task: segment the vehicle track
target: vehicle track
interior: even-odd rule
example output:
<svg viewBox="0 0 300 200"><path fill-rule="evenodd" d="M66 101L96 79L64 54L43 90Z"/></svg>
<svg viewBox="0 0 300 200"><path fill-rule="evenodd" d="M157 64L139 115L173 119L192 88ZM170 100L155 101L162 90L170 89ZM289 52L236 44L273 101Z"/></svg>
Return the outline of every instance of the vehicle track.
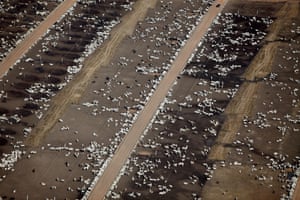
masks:
<svg viewBox="0 0 300 200"><path fill-rule="evenodd" d="M148 9L154 6L156 1L157 0L145 3L144 1L138 2L134 5L134 11L125 16L122 21L125 22L118 25L115 30L112 31L110 38L107 42L103 44L103 47L97 50L85 61L84 66L85 66L72 82L65 87L63 92L57 94L53 99L51 108L49 110L37 125L31 134L28 138L26 142L28 145L37 146L55 124L59 118L63 113L69 104L78 102L82 94L85 90L89 83L91 78L95 72L97 70L102 66L108 63L112 57L113 53L124 38L131 33L139 20L143 19ZM65 98L67 96L70 98Z"/></svg>
<svg viewBox="0 0 300 200"><path fill-rule="evenodd" d="M212 149L209 155L209 159L214 160L225 160L226 157L229 150L228 148L224 147L224 144L230 144L234 139L236 133L241 126L241 122L244 116L250 114L253 102L257 91L261 84L254 82L246 82L242 84L242 85L236 95L232 100L227 107L225 111L227 118L222 126L218 137L216 141L216 145ZM243 76L246 80L251 81L255 81L268 75L271 71L270 67L274 59L275 53L280 42L274 42L278 36L281 28L283 24L289 19L294 16L298 8L287 2L277 14L278 18L270 27L270 34L266 38L267 43L259 52L252 62Z"/></svg>

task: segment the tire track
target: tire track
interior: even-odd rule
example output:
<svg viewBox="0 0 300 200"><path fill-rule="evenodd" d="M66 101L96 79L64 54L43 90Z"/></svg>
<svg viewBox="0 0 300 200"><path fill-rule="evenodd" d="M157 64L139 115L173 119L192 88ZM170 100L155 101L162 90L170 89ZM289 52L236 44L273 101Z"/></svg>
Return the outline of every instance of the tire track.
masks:
<svg viewBox="0 0 300 200"><path fill-rule="evenodd" d="M213 146L208 158L212 160L225 160L229 149L223 146L224 144L228 144L233 142L236 133L239 129L241 125L242 120L245 115L249 115L255 99L256 92L260 88L260 83L250 82L244 82L239 89L235 97L231 101L228 105L224 113L227 117L219 133L215 146ZM278 46L281 42L274 42L277 38L284 23L291 18L294 17L297 12L298 8L287 2L279 11L277 15L278 19L270 26L270 34L264 39L267 43L259 52L254 59L243 76L247 80L254 81L258 78L262 78L266 76L271 72L271 68Z"/></svg>
<svg viewBox="0 0 300 200"><path fill-rule="evenodd" d="M148 9L154 7L156 0L150 1L145 0L141 0L136 2L134 6L133 11L124 16L121 20L122 22L113 29L110 38L103 44L102 48L100 48L90 55L88 59L84 62L84 66L79 74L74 78L70 84L69 84L52 99L52 104L47 112L34 129L26 141L26 144L30 146L37 146L40 142L47 134L55 124L60 117L64 112L68 105L72 103L78 103L88 84L96 70L98 70L102 66L108 64L113 54L113 53L121 42L127 35L131 34L139 20L142 20L145 16Z"/></svg>

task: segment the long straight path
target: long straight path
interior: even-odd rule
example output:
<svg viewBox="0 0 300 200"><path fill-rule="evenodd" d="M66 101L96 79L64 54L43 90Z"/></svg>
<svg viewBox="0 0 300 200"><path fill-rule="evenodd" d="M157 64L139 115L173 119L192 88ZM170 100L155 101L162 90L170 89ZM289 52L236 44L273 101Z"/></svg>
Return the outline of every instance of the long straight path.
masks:
<svg viewBox="0 0 300 200"><path fill-rule="evenodd" d="M104 199L107 193L120 172L120 171L136 146L137 143L154 116L167 94L170 89L173 85L176 80L177 76L182 72L192 53L193 53L211 25L216 16L221 12L228 0L216 0L208 10L207 12L203 17L201 21L195 29L190 38L186 43L179 53L177 57L174 61L170 69L161 81L159 85L154 93L144 108L141 112L129 131L120 144L114 155L101 175L98 181L91 192L89 196L89 200L99 200Z"/></svg>
<svg viewBox="0 0 300 200"><path fill-rule="evenodd" d="M10 67L11 67L28 52L29 49L44 35L50 27L62 17L64 13L65 13L75 4L76 0L65 0L57 6L46 18L44 21L43 21L30 33L8 54L3 60L0 64L0 78L4 76L6 74Z"/></svg>

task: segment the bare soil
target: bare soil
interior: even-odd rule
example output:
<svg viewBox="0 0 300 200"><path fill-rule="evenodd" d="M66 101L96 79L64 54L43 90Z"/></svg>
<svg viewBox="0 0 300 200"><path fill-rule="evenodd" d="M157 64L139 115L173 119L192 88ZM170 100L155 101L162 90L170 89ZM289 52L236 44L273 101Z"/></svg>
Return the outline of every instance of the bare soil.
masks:
<svg viewBox="0 0 300 200"><path fill-rule="evenodd" d="M258 46L254 46L246 52L253 52L254 56L242 55L245 51L240 51L237 63L242 64L243 70L234 71L225 78L218 77L214 71L209 62L201 62L201 56L197 57L185 69L195 69L197 65L203 67L211 66L208 71L200 70L191 76L199 79L183 77L178 80L172 91L172 95L168 97L168 102L157 116L151 127L141 141L119 181L108 198L137 199L196 199L200 197L206 199L269 199L278 199L288 193L290 177L294 175L295 171L299 165L299 145L292 141L298 141L297 131L291 123L287 126L295 131L293 136L283 136L280 141L277 137L276 122L272 122L272 128L254 128L258 123L256 118L262 113L272 113L271 108L278 111L275 115L282 119L285 114L291 114L299 111L297 99L293 109L285 104L295 98L289 93L295 85L289 82L282 83L278 80L271 84L269 79L273 73L278 74L281 80L289 78L295 79L297 72L286 73L275 69L283 64L287 70L298 69L296 63L299 57L295 56L294 63L281 60L282 55L278 55L278 48L282 53L287 51L278 40L288 40L296 36L284 35L281 30L289 31L296 26L291 23L297 21L297 5L280 3L271 5L266 2L256 4L237 1L230 1L224 12L238 13L243 16L270 17L276 21L268 28L269 35ZM216 99L215 107L224 108L225 112L215 113L209 118L196 116L194 112L199 104L195 98L195 94L200 91L205 92L209 91L207 98ZM208 80L222 80L226 89L242 83L233 99L228 99L214 92L211 87L199 86L198 81L205 78ZM278 89L267 87L263 85L276 84L288 86L289 90L281 94ZM212 121L218 121L218 125L214 127L216 135L207 133ZM251 127L245 126L244 118L249 116L253 121ZM205 50L212 48L212 43L204 43ZM296 49L299 44L291 40L292 49ZM280 104L275 104L276 95L280 96ZM249 30L238 29L241 33ZM189 102L180 106L175 104ZM283 148L282 143L290 145ZM278 163L271 163L274 159ZM291 56L291 51L286 53ZM283 160L288 158L288 162ZM241 49L246 47L237 47ZM214 45L216 41L212 41Z"/></svg>
<svg viewBox="0 0 300 200"><path fill-rule="evenodd" d="M103 199L107 193L117 177L120 171L135 148L137 143L141 137L144 131L147 127L160 105L163 100L179 74L181 73L190 56L194 51L197 46L207 31L214 19L221 10L221 9L215 6L221 2L217 0L207 12L203 18L201 22L194 31L190 38L182 49L177 56L168 72L160 82L154 93L151 98L147 103L130 129L120 144L117 150L114 154L109 164L101 176L96 184L94 189L88 199ZM226 4L226 2L222 1L224 7Z"/></svg>
<svg viewBox="0 0 300 200"><path fill-rule="evenodd" d="M286 80L298 75L293 72L293 67L285 70L277 69L282 65L295 65L283 59L285 57L280 52L290 53L287 46L294 46L292 49L299 45L298 39L292 40L293 36L283 30L291 30L295 21L299 15L299 2L286 2L276 14L277 18L269 29L269 35L265 38L266 43L252 62L243 77L248 80L258 80L262 78L266 79L271 73L277 74L279 79L277 83L271 83L271 87L267 86L271 82L265 81L260 81L253 83L244 83L235 97L226 109L225 113L231 111L227 121L223 124L220 135L217 140L219 144L212 149L210 156L211 159L223 160L227 163L227 167L222 167L218 164L213 177L206 185L204 191L204 198L209 199L214 199L218 198L227 199L237 198L246 199L253 199L253 195L257 199L278 199L283 196L290 186L289 181L298 166L297 155L299 155L299 145L291 141L300 139L292 130L288 135L283 134L278 140L278 129L274 128L286 123L281 121L285 115L291 115L295 116L295 110L300 111L297 102L293 109L290 104L294 96L276 88L278 83L293 88L294 84ZM276 110L276 118L280 121L271 121L271 128L254 128L253 125L245 125L245 119L254 119L258 117L260 113L266 113L272 109ZM287 161L278 161L282 164L270 164L269 159L277 159L277 154L286 155ZM248 139L254 139L252 151L245 150L242 144L247 144ZM242 166L233 166L236 159ZM238 184L232 184L233 176L240 180L233 181ZM284 97L277 101L275 97L276 95ZM289 54L297 60L298 56ZM288 43L281 41L287 39ZM242 106L237 106L241 103L245 104ZM292 126L295 126L289 123L288 127ZM237 141L242 141L242 143L237 143ZM238 153L241 149L242 153Z"/></svg>
<svg viewBox="0 0 300 200"><path fill-rule="evenodd" d="M235 13L232 24L239 25L232 28L237 32L222 32L223 23L212 26L211 34L203 42L204 54L200 47L187 66L183 63L184 70L167 96L166 101L147 133L143 135L125 167L125 175L121 176L115 187L106 198L136 199L241 199L277 199L287 194L291 186L290 181L299 165L299 122L298 74L299 42L299 2L240 1L230 0L222 13ZM23 151L22 156L10 170L0 169L0 197L23 199L78 199L83 197L95 178L114 154L130 129L133 120L141 113L160 79L170 68L170 62L195 22L195 18L212 4L201 1L146 1L137 1L134 10L122 19L122 23L115 27L106 42L85 60L82 70L76 75L68 74L68 66L78 65L73 60L79 58L85 47L104 25L124 15L125 0L114 5L107 0L101 4L96 3L78 7L45 36L49 38L61 33L60 37L38 42L14 68L3 78L0 87L4 92L1 97L0 115L9 117L9 121L1 120L0 139L0 153L9 153L13 150ZM267 36L261 43L236 45L230 43L228 39L237 39L244 32L255 33L260 31L267 32ZM236 60L215 61L203 55L213 52L225 41L228 50L238 56ZM221 77L217 65L232 66L237 63L240 67ZM275 22L268 28L263 22L248 24L255 16L258 21L270 16ZM43 83L47 86L35 93L25 91L37 82ZM32 127L32 134L24 134L24 128ZM220 56L226 58L226 53L219 50ZM109 177L108 186L116 174ZM103 196L108 188L101 188ZM128 159L121 151L122 160ZM60 85L66 82L67 86L61 89ZM101 15L100 20L90 20ZM36 117L43 113L41 120ZM21 120L15 118L15 113Z"/></svg>

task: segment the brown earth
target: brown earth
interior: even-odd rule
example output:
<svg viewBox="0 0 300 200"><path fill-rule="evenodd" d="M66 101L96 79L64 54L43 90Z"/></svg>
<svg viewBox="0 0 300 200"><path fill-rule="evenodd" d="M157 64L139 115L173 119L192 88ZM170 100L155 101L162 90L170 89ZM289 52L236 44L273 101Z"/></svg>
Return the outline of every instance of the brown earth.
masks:
<svg viewBox="0 0 300 200"><path fill-rule="evenodd" d="M249 0L247 1L260 2L272 2L276 3L281 2L298 2L298 0Z"/></svg>
<svg viewBox="0 0 300 200"><path fill-rule="evenodd" d="M40 25L36 28L21 41L5 58L0 64L0 77L7 73L7 72L18 60L22 58L31 47L43 36L52 25L60 19L63 14L75 4L76 0L66 0L61 3L56 9L52 11L44 21L40 23Z"/></svg>
<svg viewBox="0 0 300 200"><path fill-rule="evenodd" d="M91 59L86 62L85 66L91 66L91 68L86 67L86 71L84 71L73 81L74 83L65 89L69 92L56 96L54 106L48 113L44 121L38 125L43 134L37 137L35 136L29 140L29 144L33 145L37 145L43 142L43 139L61 116L65 114L65 108L73 102L78 102L85 90L96 69L102 65L107 64L121 41L128 35L130 35L135 26L135 22L128 20L125 26L121 25L119 26L129 28L124 32L120 34L118 30L112 35L111 40L106 45L93 55ZM260 189L254 184L252 185L251 181L238 176L240 174L239 170L244 167L232 167L232 169L227 169L216 171L216 178L224 176L222 179L228 179L228 174L232 174L231 187L235 187L244 191L245 195L255 195L256 191L260 192ZM267 53L274 52L275 47L281 43L278 42L271 42L264 47L256 60L257 64L259 64L259 70L253 69L248 71L247 79L250 80L257 78L265 77L271 69L265 69L266 64L272 64L274 58L268 55ZM256 93L256 89L259 89L258 84L251 83L239 89L245 88L245 92L239 92L236 97L246 102L239 103L236 99L235 103L242 113L246 114L250 112L255 100L249 100ZM233 115L238 115L228 119L230 125L228 129L235 130L239 129L241 123L232 122L232 120L236 120L241 121L240 112L236 112L233 105L229 113L233 113ZM54 156L49 159L54 159L51 166L44 163L40 163L45 167L45 172L51 171L51 169L56 167L55 163L58 156ZM258 190L245 190L244 186L237 184L242 181L246 181L247 185ZM221 141L220 143L231 143L235 136L234 135ZM149 6L142 7L146 10L139 11L139 19L143 19L142 13L146 13ZM226 157L224 154L225 149L222 149L220 154L218 154L218 159L221 156ZM229 184L221 182L224 187L224 195L226 192L226 188ZM18 165L18 170L22 170L22 166ZM135 141L131 141L133 146L137 143ZM219 192L219 186L216 186L216 191ZM41 128L43 125L47 125L45 129ZM110 174L109 179L112 180L114 179ZM265 195L263 199L267 199L268 194ZM263 62L258 62L264 59L266 60ZM58 140L64 140L60 138L55 138ZM280 22L279 18L275 23ZM276 27L281 27L277 23ZM40 158L45 160L50 158ZM35 164L38 164L39 158ZM233 180L237 181L232 184ZM147 3L155 3L153 1ZM272 41L275 39L271 39L268 41ZM68 95L68 99L64 98ZM227 127L223 129L227 131ZM124 155L124 159L128 158ZM107 184L111 184L109 180ZM230 198L234 198L234 196L230 196ZM129 150L129 155L132 150ZM117 168L116 173L119 172ZM28 171L28 178L30 178ZM289 9L286 6L285 9ZM277 28L278 31L281 28ZM127 30L131 30L128 33ZM173 75L175 78L177 75ZM121 145L125 143L125 140ZM64 162L62 158L61 162ZM261 191L263 194L264 190ZM245 170L250 170L251 168ZM244 95L246 95L247 99ZM158 100L157 104L159 104Z"/></svg>
<svg viewBox="0 0 300 200"><path fill-rule="evenodd" d="M114 155L98 181L88 199L104 199L104 198L123 166L126 162L134 149L138 141L142 135L148 125L155 114L159 106L163 100L174 83L177 77L182 71L186 64L191 54L192 54L212 23L215 17L221 12L223 7L226 5L227 1L222 0L218 1L215 1L208 11L202 19L201 23L197 26L190 39L189 39L176 58L167 74L164 76L156 90L136 120L131 128L128 133L122 141ZM215 6L218 4L223 4L219 7Z"/></svg>
<svg viewBox="0 0 300 200"><path fill-rule="evenodd" d="M297 200L300 199L300 180L298 176L298 181L293 195L292 198L293 200Z"/></svg>
<svg viewBox="0 0 300 200"><path fill-rule="evenodd" d="M53 99L51 108L49 110L43 118L36 127L28 139L26 144L37 146L40 142L42 140L64 112L67 106L74 102L74 103L78 102L82 94L85 90L91 78L98 69L109 62L113 54L120 43L125 37L131 34L135 27L138 21L144 18L146 11L154 5L156 1L146 2L141 1L136 3L134 7L135 12L132 12L123 18L124 23L117 26L111 34L110 39L99 49L95 52L86 60L84 64L85 66L82 70L80 74L73 80L71 84L67 85L62 93L60 93ZM69 98L65 98L67 95Z"/></svg>
<svg viewBox="0 0 300 200"><path fill-rule="evenodd" d="M284 30L289 30L288 26L299 17L299 2L290 1L285 3L276 15L277 19L271 26L263 47L253 61L243 76L246 80L250 81L243 84L232 101L226 109L227 119L223 125L219 136L217 140L217 144L212 150L209 158L213 160L225 160L226 166L218 164L213 177L205 186L204 191L204 199L231 199L235 198L242 199L276 199L280 198L280 193L284 193L285 186L280 184L277 178L291 169L283 169L279 172L272 171L264 167L267 161L262 157L265 155L272 156L274 151L285 154L289 157L289 163L295 156L299 155L299 145L292 141L299 140L297 134L290 133L282 139L283 143L277 142L273 142L277 136L275 130L263 130L247 128L242 128L243 124L242 121L245 116L250 116L254 119L257 112L266 112L269 107L276 101L274 96L270 94L279 94L285 97L285 103L279 103L273 106L280 111L278 117L282 119L285 112L294 115L300 110L298 105L293 108L289 105L291 94L283 94L279 90L266 87L265 83L261 82L271 71L280 75L280 80L291 87L294 85L285 80L290 76L294 77L298 75L285 69L278 69L278 64L281 58L280 51L287 51L291 48L288 44L293 46L292 42L290 43L285 43L277 40L285 37ZM241 156L237 156L234 147L238 148L235 141L244 141L246 137L254 138L256 153L247 152L248 158ZM266 178L264 182L256 182L262 174ZM241 165L233 164L235 159L242 163ZM256 166L260 166L260 172L254 172ZM299 192L299 188L295 193L293 198L297 198ZM290 38L288 31L287 32L286 38ZM254 159L255 165L250 164ZM284 65L289 65L286 60Z"/></svg>
<svg viewBox="0 0 300 200"><path fill-rule="evenodd" d="M217 145L214 146L210 153L209 158L213 160L224 160L228 152L224 146L224 145L232 142L237 131L241 127L241 122L244 116L249 114L253 105L254 98L260 84L258 83L253 83L245 82L241 87L234 98L227 107L225 113L228 117L224 123L219 134L217 141ZM277 14L278 18L271 26L269 31L270 33L265 40L267 43L259 52L248 68L243 77L247 80L254 81L263 78L271 72L271 66L274 59L275 53L278 47L279 42L273 42L278 36L279 32L284 24L282 23L287 23L289 19L290 19L298 15L298 3L294 4L290 3L285 3L281 10Z"/></svg>

